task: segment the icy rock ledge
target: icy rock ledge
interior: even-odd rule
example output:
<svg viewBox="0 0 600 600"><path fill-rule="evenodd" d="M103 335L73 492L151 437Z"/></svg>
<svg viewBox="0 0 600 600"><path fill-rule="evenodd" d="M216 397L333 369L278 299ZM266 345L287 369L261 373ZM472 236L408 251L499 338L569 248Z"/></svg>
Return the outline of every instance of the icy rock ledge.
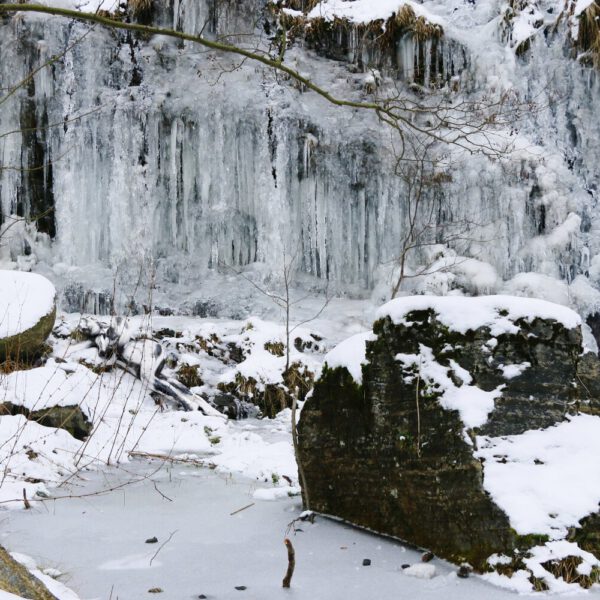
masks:
<svg viewBox="0 0 600 600"><path fill-rule="evenodd" d="M325 366L303 411L300 423L300 457L304 466L313 510L337 516L370 529L401 538L459 564L466 562L504 586L523 591L531 589L561 591L577 584L587 588L600 581L600 517L597 512L600 499L600 477L595 476L593 466L600 456L599 362L595 355L582 353L580 318L567 308L542 301L504 296L471 298L422 296L397 299L379 309L373 331L347 340L325 357Z"/></svg>

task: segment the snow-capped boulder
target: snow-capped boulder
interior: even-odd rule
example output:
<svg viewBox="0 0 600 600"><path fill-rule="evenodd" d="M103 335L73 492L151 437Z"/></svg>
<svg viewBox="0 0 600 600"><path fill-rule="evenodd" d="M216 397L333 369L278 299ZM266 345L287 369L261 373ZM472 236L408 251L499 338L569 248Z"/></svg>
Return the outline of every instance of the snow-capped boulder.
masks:
<svg viewBox="0 0 600 600"><path fill-rule="evenodd" d="M600 370L588 364L599 360L592 354L582 355L580 316L564 307L539 300L502 296L472 297L414 297L397 299L380 308L372 332L352 337L326 356L324 370L303 410L299 426L300 459L305 471L311 508L430 549L457 564L467 562L480 571L496 570L495 576L530 589L560 589L567 559L575 563L570 581L589 587L600 575L599 517L600 481L593 468L600 458L600 419L594 394L600 382L588 386ZM568 539L570 543L553 555L548 544ZM489 557L503 556L502 568Z"/></svg>
<svg viewBox="0 0 600 600"><path fill-rule="evenodd" d="M0 271L0 360L10 356L14 358L29 358L36 354L51 332L54 325L56 312L56 293L53 284L41 275L17 271Z"/></svg>

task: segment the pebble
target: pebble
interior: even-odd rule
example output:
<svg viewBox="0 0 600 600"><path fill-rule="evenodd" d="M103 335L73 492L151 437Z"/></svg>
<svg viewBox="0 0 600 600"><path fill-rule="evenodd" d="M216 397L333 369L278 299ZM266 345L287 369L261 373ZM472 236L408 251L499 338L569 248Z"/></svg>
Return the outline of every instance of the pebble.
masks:
<svg viewBox="0 0 600 600"><path fill-rule="evenodd" d="M243 585L239 586L236 586L235 589L239 591L243 591L247 589L247 587Z"/></svg>
<svg viewBox="0 0 600 600"><path fill-rule="evenodd" d="M371 564L371 559L365 558L362 563L363 566L370 566Z"/></svg>
<svg viewBox="0 0 600 600"><path fill-rule="evenodd" d="M153 544L158 542L158 541L157 537L153 537L145 540L145 543L149 544Z"/></svg>
<svg viewBox="0 0 600 600"><path fill-rule="evenodd" d="M422 555L421 560L423 562L427 562L431 561L434 557L434 554L431 552L426 552Z"/></svg>

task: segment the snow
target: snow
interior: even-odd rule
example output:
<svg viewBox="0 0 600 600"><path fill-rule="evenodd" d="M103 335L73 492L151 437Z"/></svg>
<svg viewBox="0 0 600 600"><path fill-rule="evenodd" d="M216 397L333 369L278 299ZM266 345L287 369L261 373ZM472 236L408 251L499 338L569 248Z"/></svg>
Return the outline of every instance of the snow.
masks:
<svg viewBox="0 0 600 600"><path fill-rule="evenodd" d="M581 594L582 590L558 578L542 565L549 561L556 561L569 557L578 557L582 560L575 570L582 575L589 575L593 568L600 566L600 562L591 554L581 549L575 543L564 541L551 541L543 545L533 547L523 559L528 570L517 570L510 578L496 573L489 573L482 576L485 580L496 585L522 593L531 592L531 583L529 579L532 574L546 583L550 593Z"/></svg>
<svg viewBox="0 0 600 600"><path fill-rule="evenodd" d="M577 17L581 15L585 10L595 2L595 0L576 0L575 6L573 12L573 17Z"/></svg>
<svg viewBox="0 0 600 600"><path fill-rule="evenodd" d="M528 431L523 434L496 438L483 436L477 438L477 457L484 461L484 487L498 505L509 517L511 525L519 534L546 534L552 539L563 539L569 528L577 526L581 519L597 510L600 499L600 475L593 466L600 455L600 418L583 414L572 417L567 421L546 429Z"/></svg>
<svg viewBox="0 0 600 600"><path fill-rule="evenodd" d="M44 277L36 274L18 271L8 271L0 270L0 339L16 335L34 326L43 317L54 311L56 291L52 283Z"/></svg>
<svg viewBox="0 0 600 600"><path fill-rule="evenodd" d="M413 373L418 375L425 385L439 386L440 397L438 402L447 410L457 410L466 428L471 428L483 425L494 408L494 401L502 395L502 386L487 392L475 386L469 385L471 378L468 373L452 360L448 368L437 362L431 348L419 343L420 354L405 354L399 353L395 357L407 371L407 376L414 377ZM451 372L460 378L464 384L459 386L455 384L450 376Z"/></svg>
<svg viewBox="0 0 600 600"><path fill-rule="evenodd" d="M513 323L520 318L530 322L537 318L553 320L570 329L581 326L581 318L571 309L538 299L494 295L477 297L454 297L416 296L399 298L391 301L379 309L376 314L377 319L388 317L396 324L408 324L405 317L411 311L433 310L438 320L449 329L463 334L470 330L475 330L482 327L489 327L492 335L496 336L505 333L515 333L519 328Z"/></svg>
<svg viewBox="0 0 600 600"><path fill-rule="evenodd" d="M376 339L373 333L370 331L354 335L340 343L324 357L324 362L331 370L340 367L345 367L356 382L360 385L362 384L362 365L366 363L366 342L371 341Z"/></svg>
<svg viewBox="0 0 600 600"><path fill-rule="evenodd" d="M25 566L35 577L39 579L58 600L80 600L79 596L59 581L44 571L57 571L54 569L48 569L40 570L37 565L35 560L28 556L14 552L10 554L15 560Z"/></svg>
<svg viewBox="0 0 600 600"><path fill-rule="evenodd" d="M521 375L525 370L531 366L531 363L526 361L520 364L504 365L504 364L497 366L502 372L504 379L513 379Z"/></svg>
<svg viewBox="0 0 600 600"><path fill-rule="evenodd" d="M307 15L308 19L321 18L328 20L335 18L343 18L355 23L366 23L380 19L387 20L403 6L409 6L417 16L422 16L432 23L443 23L443 20L426 10L421 4L408 0L356 0L349 2L342 0L324 0L316 5Z"/></svg>
<svg viewBox="0 0 600 600"><path fill-rule="evenodd" d="M436 569L434 565L427 563L417 563L403 570L403 573L408 576L414 577L420 579L430 579L434 577L436 573Z"/></svg>
<svg viewBox="0 0 600 600"><path fill-rule="evenodd" d="M44 366L24 371L15 371L0 379L0 398L5 401L22 406L31 411L35 411L54 406L79 406L87 417L93 418L97 401L97 395L93 390L99 382L98 376L82 365L65 363L58 363L51 360Z"/></svg>
<svg viewBox="0 0 600 600"><path fill-rule="evenodd" d="M75 440L66 431L46 428L21 416L0 416L0 466L4 473L0 494L0 503L16 508L22 508L22 488L26 489L29 498L39 498L38 492L47 496L65 478L71 477L81 469L100 468L103 463L128 462L130 452L175 458L210 467L221 473L238 473L259 481L277 482L274 487L297 493L297 469L290 437L291 413L289 409L280 412L275 419L228 421L220 414L206 416L199 411L186 412L160 409L148 393L147 383L118 368L98 375L89 368L106 366L107 362L89 342L74 342L70 335L73 327L84 320L76 316L68 320L61 319L58 328L66 338L53 338L54 356L44 366L0 376L0 400L35 411L56 406L79 406L92 425L92 433L86 441ZM285 366L285 357L275 356L264 349L266 341L281 342L284 327L256 319L248 321L212 323L196 319L178 319L185 333L173 339L184 347L196 340L196 336L219 334L222 348L235 341L243 348L245 360L238 364L224 358L223 363L200 349L198 354L187 350L181 355L185 363L200 365L205 384L200 390L206 393L219 383L240 372L253 377L263 386L266 382L281 383L281 373ZM300 339L313 345L303 353L293 347L292 360L301 361L318 372L323 353L313 335L302 327L294 331L292 339ZM143 321L129 329L128 339L149 331ZM155 342L142 337L141 344L148 347L152 358ZM153 362L147 370L153 373L155 367Z"/></svg>

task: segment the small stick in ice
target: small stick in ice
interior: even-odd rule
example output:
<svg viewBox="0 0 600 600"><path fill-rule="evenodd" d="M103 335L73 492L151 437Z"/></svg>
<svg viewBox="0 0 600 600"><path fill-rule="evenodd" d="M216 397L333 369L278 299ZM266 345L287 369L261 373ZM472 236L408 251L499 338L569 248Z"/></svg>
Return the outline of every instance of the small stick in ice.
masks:
<svg viewBox="0 0 600 600"><path fill-rule="evenodd" d="M25 509L30 509L31 507L31 506L28 499L27 498L26 490L27 489L23 488L23 500Z"/></svg>
<svg viewBox="0 0 600 600"><path fill-rule="evenodd" d="M292 544L290 540L287 538L283 541L287 548L288 556L288 568L285 576L281 585L285 588L290 588L292 576L293 576L295 565L295 552Z"/></svg>
<svg viewBox="0 0 600 600"><path fill-rule="evenodd" d="M236 515L237 514L253 506L254 506L255 503L251 503L247 505L230 513L230 516Z"/></svg>

